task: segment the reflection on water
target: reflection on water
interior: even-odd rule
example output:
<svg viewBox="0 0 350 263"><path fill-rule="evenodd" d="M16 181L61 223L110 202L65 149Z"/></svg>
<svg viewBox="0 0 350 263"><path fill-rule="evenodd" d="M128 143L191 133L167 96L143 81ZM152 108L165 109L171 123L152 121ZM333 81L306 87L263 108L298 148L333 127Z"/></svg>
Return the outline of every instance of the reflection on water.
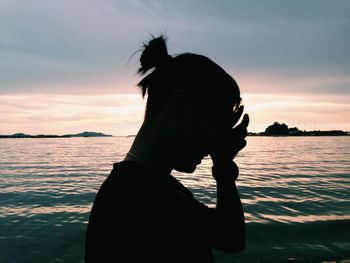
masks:
<svg viewBox="0 0 350 263"><path fill-rule="evenodd" d="M240 176L237 184L242 197L247 223L247 248L245 252L235 256L215 252L217 262L249 262L253 261L270 262L305 260L309 261L350 259L350 168L350 137L248 137L248 147L236 157L240 168ZM0 212L0 262L82 262L86 224L94 197L99 187L112 168L113 163L122 160L133 138L114 137L112 138L63 138L41 139L1 139L0 144ZM191 189L197 198L210 206L215 206L216 196L215 182L210 175L211 165L210 158L205 158L194 174L172 173Z"/></svg>

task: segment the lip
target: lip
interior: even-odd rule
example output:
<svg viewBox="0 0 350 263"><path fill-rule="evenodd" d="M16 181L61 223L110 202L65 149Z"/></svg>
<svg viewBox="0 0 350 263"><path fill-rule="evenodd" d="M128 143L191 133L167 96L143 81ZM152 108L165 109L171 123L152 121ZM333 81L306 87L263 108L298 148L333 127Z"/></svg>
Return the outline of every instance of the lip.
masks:
<svg viewBox="0 0 350 263"><path fill-rule="evenodd" d="M200 164L201 162L205 157L206 156L208 155L203 155L198 159L197 163Z"/></svg>
<svg viewBox="0 0 350 263"><path fill-rule="evenodd" d="M200 164L203 159L208 156L210 155L207 153L203 154L203 153L198 156L200 156L196 162L198 164Z"/></svg>

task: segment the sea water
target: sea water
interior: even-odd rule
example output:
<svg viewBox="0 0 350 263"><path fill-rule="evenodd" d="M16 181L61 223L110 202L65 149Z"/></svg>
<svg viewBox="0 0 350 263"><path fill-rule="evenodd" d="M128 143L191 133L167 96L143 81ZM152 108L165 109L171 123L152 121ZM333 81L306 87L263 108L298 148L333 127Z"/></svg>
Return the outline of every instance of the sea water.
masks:
<svg viewBox="0 0 350 263"><path fill-rule="evenodd" d="M338 261L350 262L350 137L248 137L248 146L235 158L241 170L237 184L245 211L247 238L247 246L244 252L234 255L213 251L217 262L262 262L301 261L305 262ZM112 164L123 159L134 138L122 137L110 137L106 138L57 138L35 139L0 139L0 263L29 262L42 263L55 262L83 262L85 233L90 210L98 189L112 168ZM193 174L173 173L178 179L192 191L197 199L210 206L215 206L216 198L215 182L211 176L211 159L206 157Z"/></svg>

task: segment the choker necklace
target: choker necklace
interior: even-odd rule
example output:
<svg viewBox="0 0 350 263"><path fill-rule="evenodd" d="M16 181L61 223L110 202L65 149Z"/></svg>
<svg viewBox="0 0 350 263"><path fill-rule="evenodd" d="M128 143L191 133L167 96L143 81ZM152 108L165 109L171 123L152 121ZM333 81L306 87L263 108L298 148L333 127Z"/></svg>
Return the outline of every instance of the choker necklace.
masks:
<svg viewBox="0 0 350 263"><path fill-rule="evenodd" d="M132 152L127 152L127 156L128 155L132 157L138 161L142 164L144 165L144 163L139 157L134 154L130 153Z"/></svg>
<svg viewBox="0 0 350 263"><path fill-rule="evenodd" d="M145 164L138 156L134 154L129 151L126 155L128 155L136 160L142 165L146 167L154 172L154 170ZM156 174L159 174L157 171Z"/></svg>

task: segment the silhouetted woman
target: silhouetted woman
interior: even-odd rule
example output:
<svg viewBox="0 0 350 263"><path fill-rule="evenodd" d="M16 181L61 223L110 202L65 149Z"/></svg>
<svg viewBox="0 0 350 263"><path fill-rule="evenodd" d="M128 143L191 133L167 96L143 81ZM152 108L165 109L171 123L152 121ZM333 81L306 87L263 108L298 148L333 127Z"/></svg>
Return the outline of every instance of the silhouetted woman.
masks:
<svg viewBox="0 0 350 263"><path fill-rule="evenodd" d="M245 248L245 227L244 214L235 182L238 176L238 168L233 159L246 144L245 140L249 118L246 114L239 125L235 126L242 114L243 108L240 104L240 90L233 78L220 67L205 56L187 53L173 57L168 54L164 35L151 40L144 48L140 59L141 67L138 72L142 75L147 74L138 85L142 89L142 96L148 95L144 122L124 160L115 164L111 173L100 188L91 211L86 240L86 262L174 262L178 263L195 262L201 263L214 262L212 248L228 252L239 252ZM212 173L217 185L217 208L210 208L195 199L189 190L170 174L173 169L191 174L204 157L209 155L213 162Z"/></svg>

